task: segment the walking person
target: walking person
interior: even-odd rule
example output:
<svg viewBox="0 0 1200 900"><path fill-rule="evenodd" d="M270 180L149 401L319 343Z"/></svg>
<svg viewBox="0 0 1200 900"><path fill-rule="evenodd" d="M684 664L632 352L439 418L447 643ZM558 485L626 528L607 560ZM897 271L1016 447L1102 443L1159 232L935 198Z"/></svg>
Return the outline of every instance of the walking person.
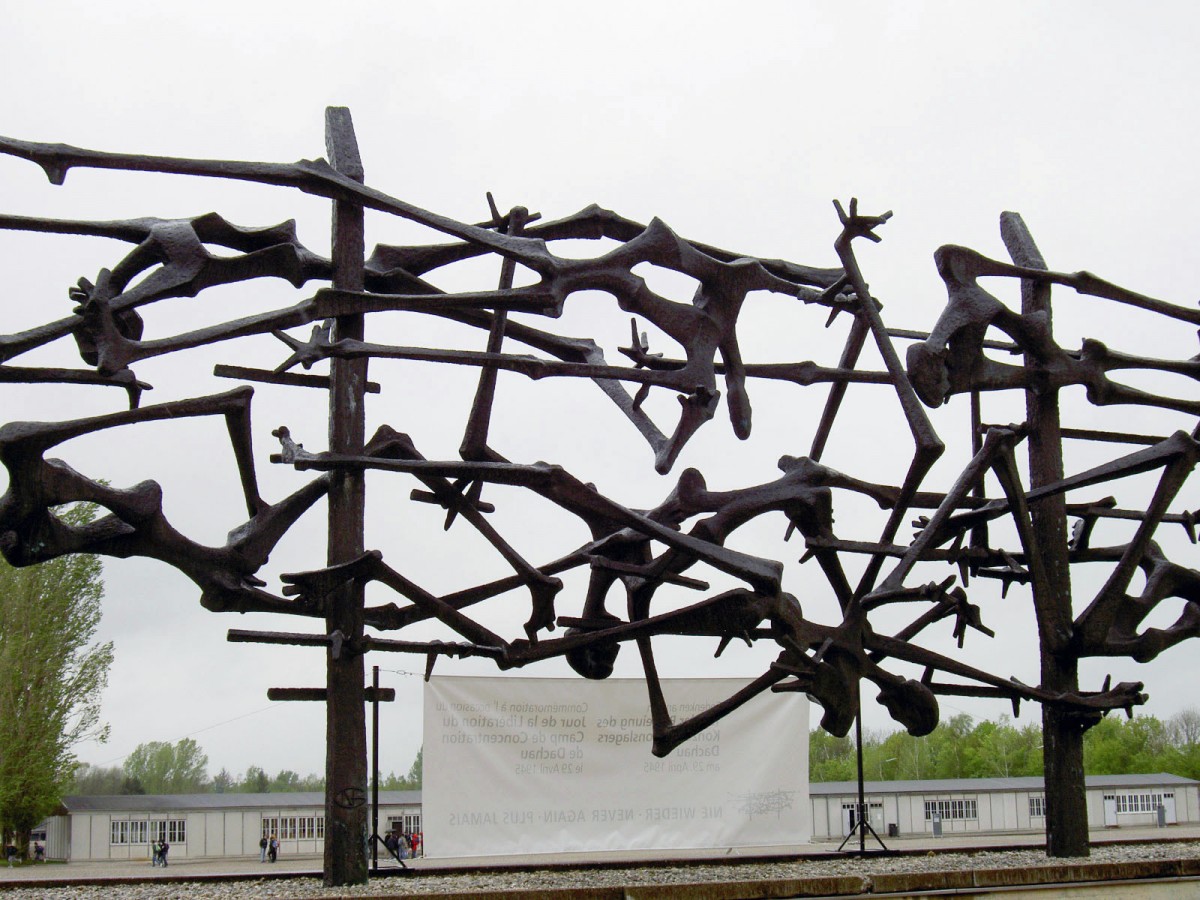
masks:
<svg viewBox="0 0 1200 900"><path fill-rule="evenodd" d="M168 853L170 846L166 839L161 842L160 858L161 866L166 868L168 864Z"/></svg>
<svg viewBox="0 0 1200 900"><path fill-rule="evenodd" d="M160 865L161 857L161 841L157 839L151 844L152 854L152 861L151 863L152 867L156 867Z"/></svg>
<svg viewBox="0 0 1200 900"><path fill-rule="evenodd" d="M268 838L264 835L260 840L259 844L260 850L260 863L265 863L267 860Z"/></svg>
<svg viewBox="0 0 1200 900"><path fill-rule="evenodd" d="M269 861L274 864L277 860L279 851L279 843L277 838L274 834L270 836L268 855Z"/></svg>

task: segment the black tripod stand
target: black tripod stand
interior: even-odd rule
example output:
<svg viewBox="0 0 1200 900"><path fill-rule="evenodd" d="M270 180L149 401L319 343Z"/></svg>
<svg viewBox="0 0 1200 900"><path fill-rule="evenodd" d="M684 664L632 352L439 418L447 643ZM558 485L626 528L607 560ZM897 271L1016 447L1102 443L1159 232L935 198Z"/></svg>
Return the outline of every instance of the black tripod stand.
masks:
<svg viewBox="0 0 1200 900"><path fill-rule="evenodd" d="M878 842L884 851L889 850L870 824L868 815L861 800L858 805L856 820L851 829L837 849L837 852L841 852L847 843L857 834L859 838L859 854L865 854L865 843L867 831Z"/></svg>
<svg viewBox="0 0 1200 900"><path fill-rule="evenodd" d="M865 801L863 765L863 748L861 714L861 686L859 686L860 702L855 720L857 759L858 793L856 808L853 813L855 820L851 829L837 850L839 853L856 833L859 839L859 855L866 855L865 842L867 832L871 834L885 852L889 850L869 823L869 809Z"/></svg>
<svg viewBox="0 0 1200 900"><path fill-rule="evenodd" d="M372 862L374 874L378 874L378 846L382 845L387 853L398 862L403 869L407 870L408 868L402 857L396 851L389 847L386 841L376 833L372 835L370 840L372 848Z"/></svg>

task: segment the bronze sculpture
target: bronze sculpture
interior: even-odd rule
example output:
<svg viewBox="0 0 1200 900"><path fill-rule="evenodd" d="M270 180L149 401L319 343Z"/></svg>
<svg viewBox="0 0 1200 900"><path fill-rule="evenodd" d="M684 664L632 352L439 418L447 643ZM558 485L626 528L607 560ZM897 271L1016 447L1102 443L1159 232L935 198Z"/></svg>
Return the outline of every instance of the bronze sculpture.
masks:
<svg viewBox="0 0 1200 900"><path fill-rule="evenodd" d="M1198 363L1122 356L1093 341L1072 352L1054 343L1047 306L1051 282L1190 323L1200 314L1116 287L1086 273L1047 272L1019 216L1002 221L1013 265L952 245L934 255L950 301L930 334L887 329L854 255L855 239L875 240L890 215L866 216L839 206L838 268L817 268L734 253L682 238L657 218L644 226L597 207L545 224L521 206L475 226L431 213L366 186L348 111L331 108L326 123L328 162L252 163L131 156L0 138L0 151L37 162L56 185L77 165L247 180L304 191L334 201L333 258L325 259L300 244L293 223L243 229L212 213L189 219L86 222L0 216L2 228L109 236L135 245L118 263L69 289L75 314L0 339L0 381L118 386L127 392L130 410L66 422L11 423L0 429L0 458L11 479L0 505L0 550L16 566L75 552L158 558L189 575L208 610L280 613L325 620L313 633L231 632L229 639L326 647L328 727L326 881L337 885L365 880L364 655L372 650L425 655L429 672L440 656L486 657L505 670L560 656L585 678L607 678L623 643L634 642L645 672L659 756L763 691L804 690L823 706L822 726L843 736L859 715L859 684L874 682L880 703L915 736L929 733L938 722L938 693L1039 701L1046 714L1050 854L1086 854L1086 816L1082 816L1081 733L1105 713L1145 702L1140 682L1080 690L1077 660L1107 654L1147 660L1200 629L1200 573L1169 561L1152 537L1160 523L1193 521L1168 509L1196 463L1196 435L1105 437L1151 445L1070 477L1063 474L1055 392L1066 384L1085 384L1091 402L1145 404L1194 415L1198 401L1135 390L1108 377L1124 367L1198 376ZM508 459L488 441L501 371L530 377L590 379L648 444L657 473L670 473L690 439L717 414L723 389L732 432L750 438L752 379L831 387L807 456L780 458L781 476L765 483L711 491L699 469L685 468L657 505L631 509L558 465ZM167 521L158 484L112 487L45 455L69 438L158 420L211 416L225 419L248 513L222 547L209 547L185 536ZM219 365L215 374L243 381L328 389L330 449L312 453L283 425L274 462L298 472L299 487L275 503L261 497L251 442L252 388L143 406L147 389L130 368L143 360L256 334L275 334L287 350L274 370ZM393 566L364 541L364 483L368 470L417 480L411 499L445 509L445 528L464 521L506 562L512 575L438 596ZM370 359L413 360L478 368L477 386L457 459L427 459L413 437L384 424L368 440L363 412ZM1043 664L1043 683L1029 686L918 645L919 634L949 618L960 648L968 628L991 635L966 590L971 577L1032 584ZM660 634L716 639L718 655L732 639L777 643L776 660L745 689L686 721L671 721L659 683L652 640ZM820 462L850 384L890 387L912 438L911 459L900 484L879 483ZM836 363L744 361L736 326L747 295L758 290L851 317L849 336ZM209 287L258 278L330 282L299 303L164 337L148 338L139 309L166 298L196 296ZM925 411L955 394L1026 390L1031 412L1023 425L973 429L974 456L948 491L928 490L925 477L945 449ZM550 563L533 560L489 522L488 484L528 490L585 526L592 539ZM768 513L783 513L789 534L799 531L841 613L834 623L815 622L783 584L784 563L726 545L733 531ZM593 340L530 325L529 315L554 321L577 294L607 292L634 321L626 365L612 364ZM255 576L287 529L324 497L329 503L326 565L284 577L277 592ZM482 350L369 343L364 322L374 314L399 311L434 317L486 332ZM365 258L363 209L405 218L448 236L450 243L378 247ZM1159 470L1160 484L1146 510L1120 510L1113 501L1066 504L1066 492ZM446 293L427 279L431 272L489 254L502 260L498 287ZM843 540L832 528L840 491L868 497L887 515L880 532ZM1086 560L1116 563L1107 585L1078 617L1070 607L1069 566ZM472 607L515 592L528 612L519 635L504 635L472 613ZM71 336L87 369L46 369L7 364L27 352ZM688 303L661 296L633 269L644 264L672 269L699 284ZM710 585L686 573L699 565L724 574L740 586L663 610L663 587L708 592ZM983 274L1022 279L1029 306L1016 314L977 284ZM1138 533L1126 546L1091 547L1092 528L1105 518L1136 519ZM871 626L874 609L914 603L920 611L907 626L887 635ZM77 500L96 502L108 515L74 528L55 517L54 506ZM380 637L434 618L462 640L417 641ZM563 573L589 572L579 616L562 615ZM1169 596L1184 600L1184 613L1168 628L1139 629L1147 615ZM616 246L588 259L555 254L555 241L604 239ZM655 388L678 397L679 415L662 423L644 408ZM991 547L986 524L1002 518L1013 522L1021 549ZM933 563L953 570L943 580L910 585L915 565ZM680 346L680 358L650 352L647 324ZM1028 439L1033 483L1023 486L1014 451ZM400 601L367 605L365 586L384 584ZM868 340L885 363L882 372L858 368ZM924 670L919 680L889 670L888 659ZM898 536L912 512L922 513L911 542ZM1024 355L1021 365L994 361L985 350ZM855 582L845 562L856 553L868 557ZM517 265L537 276L529 285L513 286ZM1137 569L1148 574L1144 591L1129 593ZM1004 496L983 495L989 471ZM293 371L328 363L330 376ZM624 589L623 608L608 603L616 585ZM893 343L910 339L906 367ZM988 340L993 325L1013 342ZM1067 517L1080 523L1068 542Z"/></svg>

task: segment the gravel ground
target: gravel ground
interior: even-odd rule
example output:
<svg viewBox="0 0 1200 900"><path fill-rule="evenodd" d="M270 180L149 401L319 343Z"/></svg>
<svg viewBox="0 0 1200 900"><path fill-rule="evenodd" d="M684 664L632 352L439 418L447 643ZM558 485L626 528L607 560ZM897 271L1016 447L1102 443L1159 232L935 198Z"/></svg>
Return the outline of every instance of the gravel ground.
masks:
<svg viewBox="0 0 1200 900"><path fill-rule="evenodd" d="M897 857L841 857L811 861L728 865L712 864L673 866L538 870L517 872L432 875L378 879L362 887L325 888L316 879L252 880L236 882L115 885L60 887L36 886L0 890L0 900L78 900L83 897L110 900L167 900L180 897L190 900L245 900L371 896L416 896L508 890L527 890L774 880L836 876L1006 868L1032 868L1049 864L1042 851L1014 850L1006 851L947 853ZM1097 863L1200 858L1200 842L1173 842L1162 844L1094 846L1087 862Z"/></svg>

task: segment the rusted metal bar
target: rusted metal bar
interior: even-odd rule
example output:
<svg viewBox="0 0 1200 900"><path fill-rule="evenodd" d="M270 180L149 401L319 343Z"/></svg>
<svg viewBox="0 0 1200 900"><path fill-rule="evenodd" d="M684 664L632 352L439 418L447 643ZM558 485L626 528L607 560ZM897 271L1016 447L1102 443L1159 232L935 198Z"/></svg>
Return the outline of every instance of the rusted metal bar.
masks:
<svg viewBox="0 0 1200 900"><path fill-rule="evenodd" d="M322 635L303 633L289 633L230 629L227 633L227 642L242 642L326 647L331 645L333 639L328 635Z"/></svg>
<svg viewBox="0 0 1200 900"><path fill-rule="evenodd" d="M888 327L887 334L892 337L921 341L927 340L930 336L930 332ZM1009 342L986 339L982 341L981 346L987 349L995 349L1015 353L1020 352L1016 344Z"/></svg>
<svg viewBox="0 0 1200 900"><path fill-rule="evenodd" d="M267 692L268 699L274 701L286 701L326 702L327 698L327 690L323 688L269 688ZM391 688L377 689L373 686L367 686L363 692L363 698L365 702L374 703L377 697L379 702L393 702L395 698L395 690Z"/></svg>
<svg viewBox="0 0 1200 900"><path fill-rule="evenodd" d="M1163 442L1167 436L1159 436L1131 433L1084 429L1061 428L1060 433L1063 438L1111 443L1122 443L1151 446ZM975 422L973 428L973 432L978 435L984 435L990 428L1012 426Z"/></svg>
<svg viewBox="0 0 1200 900"><path fill-rule="evenodd" d="M1059 431L1064 439L1072 439L1105 442L1150 445L1161 443L1167 437L1131 433L1102 431L1096 430L1068 428L1063 428Z"/></svg>
<svg viewBox="0 0 1200 900"><path fill-rule="evenodd" d="M219 364L214 367L213 376L271 384L326 389L330 388L330 378L326 376L292 372L281 372L237 366ZM381 385L376 382L366 382L365 392L376 394L381 393Z"/></svg>

